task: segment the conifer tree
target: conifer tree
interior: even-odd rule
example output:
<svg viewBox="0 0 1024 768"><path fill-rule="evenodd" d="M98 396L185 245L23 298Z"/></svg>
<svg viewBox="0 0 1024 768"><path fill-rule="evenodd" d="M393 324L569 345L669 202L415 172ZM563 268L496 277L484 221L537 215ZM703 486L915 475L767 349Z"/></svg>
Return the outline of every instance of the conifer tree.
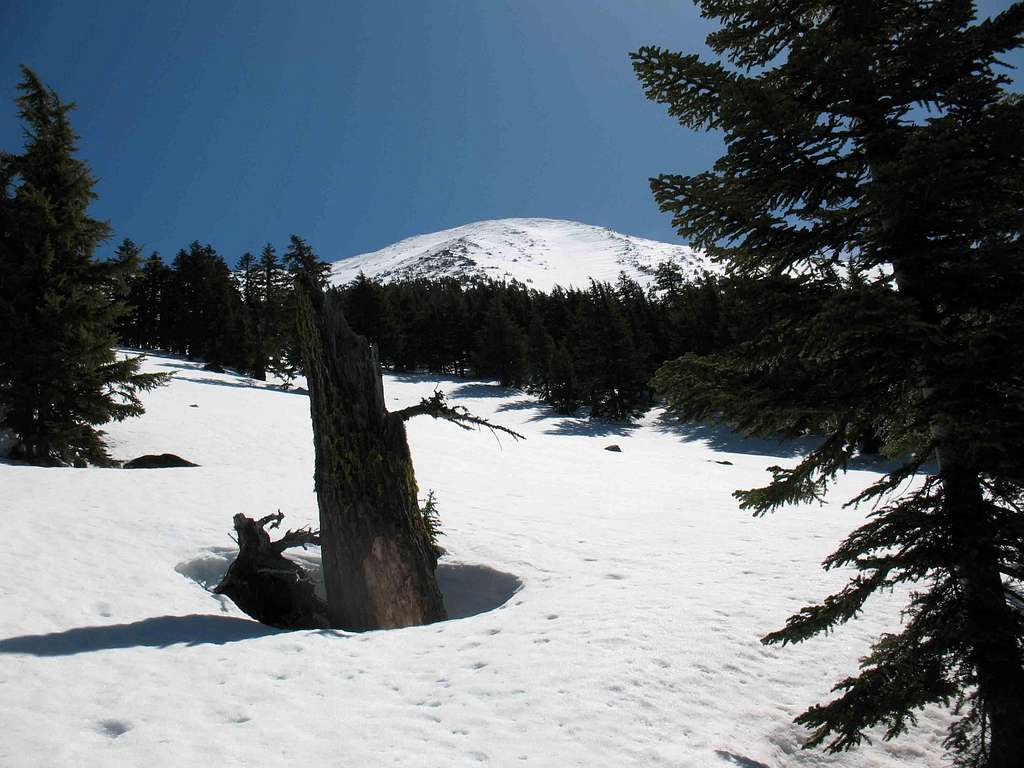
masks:
<svg viewBox="0 0 1024 768"><path fill-rule="evenodd" d="M169 316L168 294L171 277L171 271L157 253L152 253L143 263L138 275L131 285L128 299L135 323L136 340L131 343L146 349L166 349L173 319Z"/></svg>
<svg viewBox="0 0 1024 768"><path fill-rule="evenodd" d="M543 400L548 400L551 395L550 381L552 365L555 353L555 344L553 338L544 325L541 315L535 310L531 316L528 331L528 366L530 390Z"/></svg>
<svg viewBox="0 0 1024 768"><path fill-rule="evenodd" d="M177 318L176 329L177 342L175 350L194 358L202 358L212 365L244 365L248 345L243 325L241 299L225 260L212 246L194 241L187 250L180 250L173 263L174 289L177 301L174 310Z"/></svg>
<svg viewBox="0 0 1024 768"><path fill-rule="evenodd" d="M254 323L258 312L259 302L259 268L257 258L250 252L246 251L239 259L237 267L234 273L235 284L247 313Z"/></svg>
<svg viewBox="0 0 1024 768"><path fill-rule="evenodd" d="M687 357L661 368L655 382L686 417L721 417L753 434L822 432L824 442L793 469L774 468L770 485L737 493L742 507L761 515L789 504L819 499L847 464L867 426L873 428L890 455L913 449L910 458L852 501L876 504L870 518L825 561L826 568L853 567L859 572L842 591L804 609L763 641L786 644L824 633L858 615L873 592L906 583L912 590L901 631L879 637L858 673L837 683L837 698L802 714L797 721L812 729L808 744L838 751L855 747L875 725L890 739L912 727L916 710L931 703L952 703L959 716L946 742L961 766L1019 767L1024 745L1021 585L1024 578L1024 385L1021 374L1024 346L1024 100L1006 90L1009 81L994 69L999 56L1024 42L1024 4L1017 2L992 20L976 23L974 3L966 0L842 0L700 0L702 11L722 24L708 39L717 61L645 46L632 57L649 98L665 104L686 128L722 130L728 149L711 170L691 176L663 175L651 181L657 201L681 233L727 262L735 274L753 277L796 275L791 302L774 302L757 336L717 354ZM904 488L933 461L938 468ZM822 289L815 281L840 284L840 290Z"/></svg>
<svg viewBox="0 0 1024 768"><path fill-rule="evenodd" d="M383 292L378 284L360 271L356 278L344 288L344 309L346 318L354 332L367 338L374 343L379 343L381 329L384 323Z"/></svg>
<svg viewBox="0 0 1024 768"><path fill-rule="evenodd" d="M261 252L254 277L255 285L253 300L257 315L255 323L252 374L256 379L265 380L268 372L278 373L287 367L285 350L289 334L290 309L292 302L289 292L289 277L279 261L272 245L267 243Z"/></svg>
<svg viewBox="0 0 1024 768"><path fill-rule="evenodd" d="M494 300L483 327L478 332L474 360L478 375L496 377L502 386L516 387L524 384L526 373L526 359L527 347L523 332L515 323L510 315L502 294L498 293Z"/></svg>
<svg viewBox="0 0 1024 768"><path fill-rule="evenodd" d="M571 414L580 406L580 393L571 355L564 343L559 343L553 354L548 376L549 395L548 400L560 413Z"/></svg>
<svg viewBox="0 0 1024 768"><path fill-rule="evenodd" d="M322 289L327 285L331 270L331 265L319 259L311 246L303 238L293 234L290 238L290 242L283 259L285 267L293 278L300 275L307 276L317 288Z"/></svg>
<svg viewBox="0 0 1024 768"><path fill-rule="evenodd" d="M271 358L271 371L288 385L301 370L301 353L296 322L296 300L294 287L296 280L301 279L321 290L327 286L332 265L319 259L312 247L302 238L292 233L289 245L283 256L283 267L287 274L288 297L282 319L281 334L277 355Z"/></svg>
<svg viewBox="0 0 1024 768"><path fill-rule="evenodd" d="M625 420L650 406L650 394L647 384L649 373L645 368L642 354L636 343L633 330L623 312L622 305L614 289L609 284L592 282L585 299L579 306L574 329L574 364L580 387L592 408L592 415Z"/></svg>
<svg viewBox="0 0 1024 768"><path fill-rule="evenodd" d="M77 138L67 117L74 104L65 103L30 70L23 67L17 102L27 138L23 154L0 153L0 329L0 429L10 429L16 438L11 457L37 464L64 465L105 464L111 462L98 425L143 413L137 392L158 386L163 376L139 373L140 359L115 357L115 323L123 308L127 274L138 265L132 252L104 262L94 258L95 248L109 236L109 225L89 217L87 209L94 197L93 178L86 164L75 156Z"/></svg>
<svg viewBox="0 0 1024 768"><path fill-rule="evenodd" d="M142 250L131 240L127 238L117 247L115 259L125 265L123 308L115 323L117 337L121 343L137 347L144 347L144 334L143 327L145 319L143 314L145 310L140 295L144 279L144 275L141 269ZM117 296L111 299L117 301Z"/></svg>

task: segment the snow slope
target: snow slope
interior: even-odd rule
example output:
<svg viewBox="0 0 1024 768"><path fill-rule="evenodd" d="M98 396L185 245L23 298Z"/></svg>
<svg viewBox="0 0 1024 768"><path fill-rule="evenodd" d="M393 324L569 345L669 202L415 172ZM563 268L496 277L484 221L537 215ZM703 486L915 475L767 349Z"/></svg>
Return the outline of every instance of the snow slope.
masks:
<svg viewBox="0 0 1024 768"><path fill-rule="evenodd" d="M358 255L333 263L332 280L334 284L348 283L361 272L385 281L420 278L485 276L497 280L516 279L542 291L549 291L556 285L586 287L591 279L614 282L621 271L645 285L651 281L655 268L664 261L676 261L687 276L694 276L702 270L716 268L705 256L687 246L675 245L619 234L609 229L564 220L511 218L478 222L447 230L406 239L375 252Z"/></svg>
<svg viewBox="0 0 1024 768"><path fill-rule="evenodd" d="M709 426L676 424L655 413L634 429L558 416L526 395L491 384L422 376L387 376L388 400L399 408L438 387L458 401L527 435L520 443L422 418L408 424L420 488L436 490L448 549L442 573L448 604L465 617L429 626L354 635L338 631L279 632L257 624L199 586L219 577L232 553L231 516L285 511L290 527L316 522L308 400L302 392L279 392L241 377L204 372L192 363L152 356L145 369L177 372L172 385L146 395L147 415L109 428L117 457L172 451L203 465L195 469L47 469L0 463L0 767L233 766L742 766L939 767L946 713L926 710L912 736L837 756L799 750L802 731L790 722L804 707L823 698L836 678L853 672L872 635L897 625L901 595L872 601L864 617L828 637L785 649L761 646L759 636L781 625L786 615L840 585L847 573L823 573L817 564L863 516L838 504L877 475L870 467L850 472L831 504L790 510L759 521L738 510L730 492L765 481L768 464L789 463L804 446L748 441Z"/></svg>

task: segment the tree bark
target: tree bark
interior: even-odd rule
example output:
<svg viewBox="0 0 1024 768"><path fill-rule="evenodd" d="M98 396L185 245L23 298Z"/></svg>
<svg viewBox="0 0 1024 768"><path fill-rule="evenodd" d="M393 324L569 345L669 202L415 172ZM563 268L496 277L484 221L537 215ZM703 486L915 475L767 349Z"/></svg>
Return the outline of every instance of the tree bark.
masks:
<svg viewBox="0 0 1024 768"><path fill-rule="evenodd" d="M443 601L435 576L436 561L418 505L416 481L402 416L386 411L380 369L375 348L350 328L344 316L339 295L331 290L325 294L300 280L297 287L298 328L309 391L315 450L315 485L320 513L323 567L330 624L334 627L357 631L425 624L447 618Z"/></svg>

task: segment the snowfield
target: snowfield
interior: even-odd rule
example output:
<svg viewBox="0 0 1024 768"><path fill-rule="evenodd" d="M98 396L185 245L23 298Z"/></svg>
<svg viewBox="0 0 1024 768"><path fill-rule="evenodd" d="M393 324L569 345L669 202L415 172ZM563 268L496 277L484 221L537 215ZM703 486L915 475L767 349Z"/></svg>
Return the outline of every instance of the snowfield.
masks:
<svg viewBox="0 0 1024 768"><path fill-rule="evenodd" d="M202 466L180 470L48 469L0 463L0 723L0 766L7 768L105 766L693 766L757 768L791 766L944 766L941 743L949 718L940 710L925 711L912 735L835 757L798 748L804 733L791 720L808 705L823 700L835 680L854 671L872 636L898 624L903 595L875 599L864 616L831 636L788 648L764 647L758 640L796 610L842 585L847 573L823 573L818 564L866 514L840 506L878 473L869 466L848 474L827 506L801 507L758 520L739 510L730 492L767 481L766 466L789 462L808 446L745 440L713 427L677 424L656 412L633 428L559 416L527 395L491 384L413 375L387 375L385 389L395 409L439 388L475 412L526 434L525 443L422 418L408 424L420 489L435 489L445 534L442 579L450 609L462 617L434 625L358 635L339 631L282 632L260 625L200 586L217 580L233 553L231 515L286 512L285 527L317 524L308 397L174 359L149 357L145 369L177 373L171 385L146 395L147 415L109 428L113 451L122 460L146 453L174 452Z"/></svg>
<svg viewBox="0 0 1024 768"><path fill-rule="evenodd" d="M587 288L591 279L614 283L622 271L644 286L650 285L659 263L674 261L686 278L693 279L704 271L721 272L721 268L703 254L687 246L670 244L622 234L606 228L564 220L537 218L511 218L477 222L444 231L411 237L377 251L339 260L332 265L331 283L341 285L355 279L360 272L386 282L420 278L454 277L458 278L485 277L497 280L516 279L540 291L550 291L554 286Z"/></svg>

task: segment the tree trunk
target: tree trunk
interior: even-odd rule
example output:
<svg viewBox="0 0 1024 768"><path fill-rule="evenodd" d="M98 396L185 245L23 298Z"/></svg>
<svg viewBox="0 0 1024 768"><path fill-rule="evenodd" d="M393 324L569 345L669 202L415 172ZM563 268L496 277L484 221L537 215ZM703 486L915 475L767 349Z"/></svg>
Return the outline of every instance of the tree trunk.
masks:
<svg viewBox="0 0 1024 768"><path fill-rule="evenodd" d="M315 484L320 514L323 568L331 626L356 631L424 624L447 618L442 598L435 576L436 561L418 505L416 483L402 416L386 411L380 369L375 348L349 328L343 313L340 296L334 291L323 292L300 282L297 288L298 328L309 391L315 448Z"/></svg>
<svg viewBox="0 0 1024 768"><path fill-rule="evenodd" d="M963 588L963 613L971 660L976 671L978 691L989 729L987 768L1019 768L1024 750L1024 671L1020 646L1021 622L1008 602L1001 575L996 529L985 502L978 471L965 461L966 452L949 424L954 421L937 414L932 419L929 432L936 443L936 455L944 492L943 513L957 555L952 566ZM916 299L923 315L936 326L940 326L934 299L926 290L927 280L915 270L911 259L894 258L891 263L899 291ZM883 230L892 238L892 251L897 254L920 253L928 244L907 241L891 215L880 221ZM880 180L879 169L899 154L897 148L887 146L884 141L868 150L869 168L876 183ZM942 379L923 369L919 386L926 397L936 398ZM876 137L884 136L883 119L865 120Z"/></svg>
<svg viewBox="0 0 1024 768"><path fill-rule="evenodd" d="M944 488L944 515L949 523L957 553L956 572L962 585L965 610L965 628L983 707L989 722L990 734L987 768L1019 768L1024 757L1024 670L1019 642L1020 620L1008 602L1000 571L994 530L983 496L977 473L960 464L960 452L948 445L939 449L940 473Z"/></svg>

